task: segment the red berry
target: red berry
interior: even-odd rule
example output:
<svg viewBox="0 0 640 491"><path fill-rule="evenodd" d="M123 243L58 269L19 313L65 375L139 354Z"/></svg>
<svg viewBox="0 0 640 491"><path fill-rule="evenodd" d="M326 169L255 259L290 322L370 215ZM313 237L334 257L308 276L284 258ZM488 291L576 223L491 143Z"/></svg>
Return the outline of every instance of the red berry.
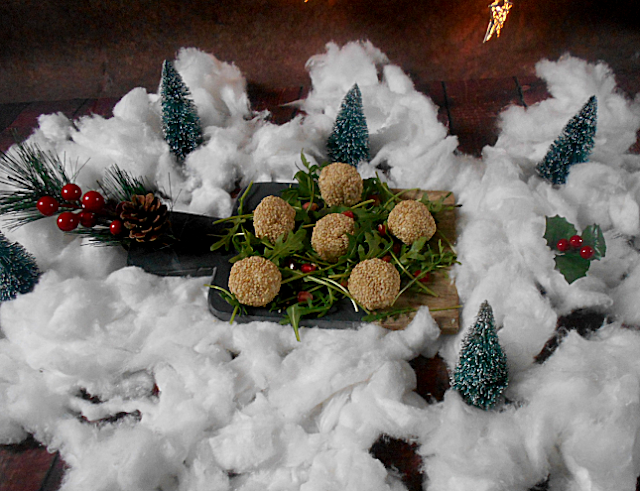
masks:
<svg viewBox="0 0 640 491"><path fill-rule="evenodd" d="M570 245L570 244L569 240L565 239L559 239L556 245L556 249L561 252L563 252L569 249Z"/></svg>
<svg viewBox="0 0 640 491"><path fill-rule="evenodd" d="M386 236L387 232L387 227L383 224L379 224L377 228L378 231L381 236Z"/></svg>
<svg viewBox="0 0 640 491"><path fill-rule="evenodd" d="M121 234L123 229L123 225L121 221L116 219L111 222L110 227L110 233L115 236L119 235Z"/></svg>
<svg viewBox="0 0 640 491"><path fill-rule="evenodd" d="M350 218L354 219L354 214L351 210L347 210L343 212L342 213L342 214Z"/></svg>
<svg viewBox="0 0 640 491"><path fill-rule="evenodd" d="M318 207L317 203L313 202L305 202L302 206L304 210L311 211L315 211L319 208Z"/></svg>
<svg viewBox="0 0 640 491"><path fill-rule="evenodd" d="M79 215L80 221L80 225L84 226L82 227L90 228L96 225L97 221L97 217L95 213L87 211L82 211Z"/></svg>
<svg viewBox="0 0 640 491"><path fill-rule="evenodd" d="M428 283L430 280L430 273L428 272L423 275L418 281L422 283ZM414 277L417 277L421 275L421 270L418 270L414 272Z"/></svg>
<svg viewBox="0 0 640 491"><path fill-rule="evenodd" d="M392 249L394 254L399 255L401 251L401 244L396 242L395 244L394 242Z"/></svg>
<svg viewBox="0 0 640 491"><path fill-rule="evenodd" d="M297 263L293 260L289 260L287 263L287 268L291 270L293 270L297 269Z"/></svg>
<svg viewBox="0 0 640 491"><path fill-rule="evenodd" d="M51 216L56 213L59 207L58 201L54 198L50 196L44 196L39 199L36 205L37 209L41 213L45 216Z"/></svg>
<svg viewBox="0 0 640 491"><path fill-rule="evenodd" d="M380 204L381 200L379 196L380 195L371 195L367 196L366 200L373 200L372 206L377 206Z"/></svg>
<svg viewBox="0 0 640 491"><path fill-rule="evenodd" d="M300 269L302 273L310 273L316 270L318 268L317 267L315 264L307 263L301 265Z"/></svg>
<svg viewBox="0 0 640 491"><path fill-rule="evenodd" d="M386 255L381 258L381 259L386 262L391 262L391 258L392 259L390 255Z"/></svg>
<svg viewBox="0 0 640 491"><path fill-rule="evenodd" d="M570 246L576 249L577 249L581 247L583 243L583 238L579 235L573 235L569 240Z"/></svg>
<svg viewBox="0 0 640 491"><path fill-rule="evenodd" d="M580 252L580 256L584 259L589 259L593 256L595 252L593 248L590 246L585 246L581 248Z"/></svg>
<svg viewBox="0 0 640 491"><path fill-rule="evenodd" d="M306 291L300 291L297 296L297 299L298 303L304 303L313 300L313 296L310 292Z"/></svg>
<svg viewBox="0 0 640 491"><path fill-rule="evenodd" d="M97 212L103 209L105 201L102 195L96 191L87 191L82 198L82 206L85 210L93 212Z"/></svg>
<svg viewBox="0 0 640 491"><path fill-rule="evenodd" d="M57 225L60 230L67 232L74 230L78 226L80 218L79 215L72 213L74 212L66 211L60 214L57 219Z"/></svg>
<svg viewBox="0 0 640 491"><path fill-rule="evenodd" d="M67 183L69 184L64 185L61 191L62 198L67 201L75 201L79 199L82 195L82 191L80 187L76 184L72 183Z"/></svg>

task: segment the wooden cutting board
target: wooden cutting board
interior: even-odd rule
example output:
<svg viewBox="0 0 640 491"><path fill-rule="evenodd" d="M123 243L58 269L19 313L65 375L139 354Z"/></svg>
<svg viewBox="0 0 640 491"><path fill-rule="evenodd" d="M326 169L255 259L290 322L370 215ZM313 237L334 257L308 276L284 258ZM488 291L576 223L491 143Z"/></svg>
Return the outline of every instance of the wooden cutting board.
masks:
<svg viewBox="0 0 640 491"><path fill-rule="evenodd" d="M459 298L456 286L449 276L448 271L442 271L431 275L431 280L427 285L437 296L433 296L410 292L406 292L400 296L394 305L395 309L407 307L419 308L424 305L429 307L432 316L441 329L443 334L456 334L459 329ZM456 209L441 211L436 217L438 229L435 238L439 237L438 233L443 234L454 245L456 240ZM453 194L446 191L435 191L407 190L400 197L404 199L419 199L426 193L430 201L435 201L447 195L444 203L448 205L455 205L455 198ZM405 328L411 321L416 313L411 313L399 317L382 321L381 325L386 328L396 330ZM393 193L400 193L402 189L393 189ZM447 249L451 250L450 246L446 245Z"/></svg>

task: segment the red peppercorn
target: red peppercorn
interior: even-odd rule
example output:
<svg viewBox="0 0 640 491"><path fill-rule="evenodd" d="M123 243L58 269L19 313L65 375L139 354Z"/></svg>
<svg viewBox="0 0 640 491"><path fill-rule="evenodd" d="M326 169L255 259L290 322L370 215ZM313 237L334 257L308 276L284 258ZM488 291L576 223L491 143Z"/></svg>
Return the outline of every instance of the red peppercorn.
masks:
<svg viewBox="0 0 640 491"><path fill-rule="evenodd" d="M396 242L395 244L394 242L392 249L394 254L399 255L401 251L401 244Z"/></svg>
<svg viewBox="0 0 640 491"><path fill-rule="evenodd" d="M370 195L366 197L367 202L369 200L373 200L372 206L378 206L381 202L380 196L378 195Z"/></svg>
<svg viewBox="0 0 640 491"><path fill-rule="evenodd" d="M41 213L45 216L50 216L54 215L57 211L59 207L58 201L54 198L50 196L42 196L38 201L36 205L37 209Z"/></svg>
<svg viewBox="0 0 640 491"><path fill-rule="evenodd" d="M577 249L581 247L583 243L583 238L579 235L573 235L569 240L570 246L576 249Z"/></svg>
<svg viewBox="0 0 640 491"><path fill-rule="evenodd" d="M418 281L422 283L428 283L430 280L430 273L428 272L423 275ZM421 270L418 270L414 272L414 277L417 277L421 275Z"/></svg>
<svg viewBox="0 0 640 491"><path fill-rule="evenodd" d="M386 255L381 258L381 259L386 262L391 262L391 258L392 259L390 255Z"/></svg>
<svg viewBox="0 0 640 491"><path fill-rule="evenodd" d="M61 194L63 199L67 201L75 201L79 199L82 195L82 191L80 187L76 184L72 183L68 183L62 187Z"/></svg>
<svg viewBox="0 0 640 491"><path fill-rule="evenodd" d="M60 230L67 232L74 230L78 225L80 220L79 216L69 211L65 211L60 214L57 219L57 225Z"/></svg>
<svg viewBox="0 0 640 491"><path fill-rule="evenodd" d="M91 212L84 210L86 211L82 211L79 215L80 223L83 227L90 228L96 225L97 221L97 217L95 213Z"/></svg>
<svg viewBox="0 0 640 491"><path fill-rule="evenodd" d="M318 208L318 204L314 202L305 202L302 206L304 210L311 211L316 211Z"/></svg>
<svg viewBox="0 0 640 491"><path fill-rule="evenodd" d="M104 206L105 202L104 198L101 194L96 191L87 191L82 198L82 206L85 210L93 212L97 212L102 210Z"/></svg>
<svg viewBox="0 0 640 491"><path fill-rule="evenodd" d="M310 273L316 270L318 268L317 267L315 264L307 263L301 265L300 269L302 273Z"/></svg>
<svg viewBox="0 0 640 491"><path fill-rule="evenodd" d="M349 210L345 210L347 211L342 212L342 214L353 219L354 219L355 215L354 215L353 211Z"/></svg>
<svg viewBox="0 0 640 491"><path fill-rule="evenodd" d="M570 245L570 244L569 240L565 239L559 239L556 245L556 249L561 252L563 252L569 249Z"/></svg>
<svg viewBox="0 0 640 491"><path fill-rule="evenodd" d="M119 235L121 234L123 229L123 225L121 221L116 219L111 222L110 227L110 233L115 236Z"/></svg>
<svg viewBox="0 0 640 491"><path fill-rule="evenodd" d="M593 248L590 246L586 246L582 247L579 254L583 259L587 259L587 260L592 258L595 252Z"/></svg>
<svg viewBox="0 0 640 491"><path fill-rule="evenodd" d="M300 291L297 296L297 299L298 303L303 303L314 300L313 299L313 294L307 291Z"/></svg>
<svg viewBox="0 0 640 491"><path fill-rule="evenodd" d="M385 224L379 224L377 228L378 231L381 236L386 236L387 232L387 228Z"/></svg>

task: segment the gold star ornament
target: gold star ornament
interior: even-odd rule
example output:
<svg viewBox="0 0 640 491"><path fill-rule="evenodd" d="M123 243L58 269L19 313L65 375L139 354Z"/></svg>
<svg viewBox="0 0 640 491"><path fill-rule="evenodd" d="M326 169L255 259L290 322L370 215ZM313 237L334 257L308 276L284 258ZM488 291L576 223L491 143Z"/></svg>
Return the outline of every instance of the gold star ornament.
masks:
<svg viewBox="0 0 640 491"><path fill-rule="evenodd" d="M495 33L496 37L500 37L500 32L507 18L509 11L513 5L509 0L495 0L489 7L490 13L491 15L487 29L483 42L484 43L491 39Z"/></svg>

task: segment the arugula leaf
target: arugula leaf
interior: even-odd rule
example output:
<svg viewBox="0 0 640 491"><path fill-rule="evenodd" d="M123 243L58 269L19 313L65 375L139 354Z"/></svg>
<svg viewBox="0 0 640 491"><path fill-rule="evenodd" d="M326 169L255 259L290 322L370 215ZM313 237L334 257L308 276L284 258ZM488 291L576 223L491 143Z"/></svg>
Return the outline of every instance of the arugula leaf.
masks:
<svg viewBox="0 0 640 491"><path fill-rule="evenodd" d="M275 244L271 244L267 241L263 241L265 248L264 257L270 260L279 266L282 259L302 250L305 249L305 240L307 236L306 230L301 228L294 233L288 233L285 241L282 235L276 240Z"/></svg>

